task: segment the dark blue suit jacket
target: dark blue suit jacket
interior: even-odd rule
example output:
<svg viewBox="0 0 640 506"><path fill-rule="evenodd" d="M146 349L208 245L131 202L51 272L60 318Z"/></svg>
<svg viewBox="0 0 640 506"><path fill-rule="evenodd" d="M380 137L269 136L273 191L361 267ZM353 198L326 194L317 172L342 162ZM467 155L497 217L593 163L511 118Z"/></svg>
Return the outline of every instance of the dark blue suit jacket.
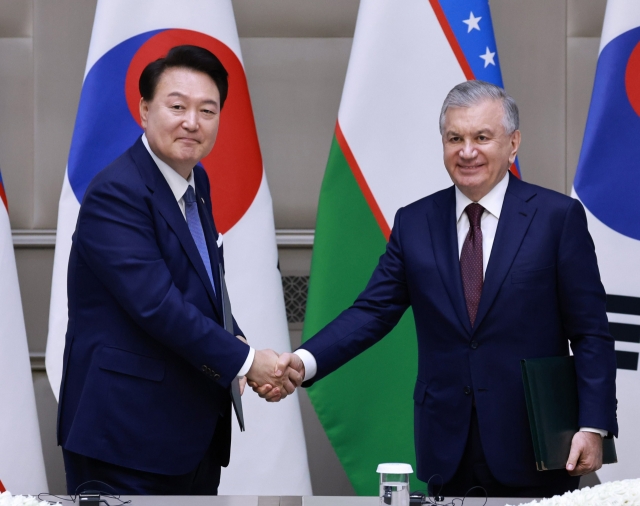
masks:
<svg viewBox="0 0 640 506"><path fill-rule="evenodd" d="M483 448L493 475L506 486L532 486L545 484L545 474L536 470L521 378L520 359L568 355L570 341L577 369L580 405L579 426L596 427L617 434L615 387L616 366L613 340L609 333L604 293L583 206L575 199L521 181L511 175L487 269L475 327L471 328L463 292L457 242L454 186L436 193L398 210L388 246L368 284L353 305L301 347L314 354L318 366L317 381L380 340L396 324L409 305L413 307L418 339L418 375L415 387L415 442L419 479L426 480L438 472L446 482L452 477L462 457L469 428L472 403L475 398Z"/></svg>
<svg viewBox="0 0 640 506"><path fill-rule="evenodd" d="M229 385L247 358L249 347L223 329L218 267L223 257L216 244L217 233L212 218L208 178L202 168L194 167L197 201L214 272L215 293L174 194L140 139L125 153L93 179L82 202L70 256L68 272L68 299L69 313L58 419L58 443L70 451L133 469L172 475L193 471L213 441L220 465L227 465L229 458L231 419Z"/></svg>

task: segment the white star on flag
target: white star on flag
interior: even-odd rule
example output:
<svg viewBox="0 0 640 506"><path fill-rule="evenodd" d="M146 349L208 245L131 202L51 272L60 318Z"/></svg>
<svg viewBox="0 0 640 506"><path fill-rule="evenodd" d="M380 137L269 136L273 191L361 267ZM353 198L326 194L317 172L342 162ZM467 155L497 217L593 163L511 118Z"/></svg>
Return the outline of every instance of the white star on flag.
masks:
<svg viewBox="0 0 640 506"><path fill-rule="evenodd" d="M496 54L495 52L490 52L489 48L487 47L484 55L480 55L479 57L483 59L485 63L483 68L485 68L490 64L495 66L495 63L494 58Z"/></svg>
<svg viewBox="0 0 640 506"><path fill-rule="evenodd" d="M473 12L470 12L470 16L468 20L463 20L463 24L464 23L468 25L468 33L472 31L474 29L478 29L476 30L480 31L479 22L482 18L483 17L474 17L474 16Z"/></svg>

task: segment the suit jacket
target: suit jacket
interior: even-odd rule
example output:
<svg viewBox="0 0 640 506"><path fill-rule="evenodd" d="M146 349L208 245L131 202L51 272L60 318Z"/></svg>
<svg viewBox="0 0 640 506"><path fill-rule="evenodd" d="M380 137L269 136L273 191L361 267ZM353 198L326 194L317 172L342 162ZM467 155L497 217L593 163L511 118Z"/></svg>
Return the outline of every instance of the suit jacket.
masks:
<svg viewBox="0 0 640 506"><path fill-rule="evenodd" d="M463 454L469 428L472 403L475 398L483 449L493 475L504 484L514 486L534 486L544 484L547 475L536 470L519 363L524 358L568 355L570 341L576 364L580 404L579 426L602 428L617 435L615 388L616 365L613 340L609 333L605 307L605 293L600 280L593 243L588 232L585 212L579 201L510 177L487 270L475 325L471 327L463 292L457 241L454 186L431 195L398 211L387 248L368 284L353 305L301 347L314 354L318 368L316 382L378 341L392 329L409 305L413 306L418 342L418 375L414 391L415 439L418 477L426 482L433 474L440 474L446 482L455 472Z"/></svg>
<svg viewBox="0 0 640 506"><path fill-rule="evenodd" d="M208 179L202 167L194 167L197 202L214 274L215 292L174 194L139 138L133 146L95 177L86 191L79 214L68 267L68 302L69 314L58 417L58 443L70 451L129 468L170 475L183 474L194 470L211 444L216 444L216 457L221 465L228 465L231 432L230 383L245 362L250 347L223 329L218 266L223 256L216 243L217 233L213 222Z"/></svg>

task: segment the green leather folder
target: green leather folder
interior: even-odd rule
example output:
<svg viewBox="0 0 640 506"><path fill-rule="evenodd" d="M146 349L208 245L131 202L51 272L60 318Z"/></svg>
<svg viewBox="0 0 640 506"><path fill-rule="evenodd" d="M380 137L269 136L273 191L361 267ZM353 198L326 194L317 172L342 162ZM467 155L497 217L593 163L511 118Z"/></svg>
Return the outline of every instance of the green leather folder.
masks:
<svg viewBox="0 0 640 506"><path fill-rule="evenodd" d="M570 452L572 438L579 429L578 422L578 397L574 358L568 355L567 357L553 357L522 360L521 364L526 401L537 467L538 471L557 469L564 469ZM618 462L613 438L604 438L603 443L603 464Z"/></svg>

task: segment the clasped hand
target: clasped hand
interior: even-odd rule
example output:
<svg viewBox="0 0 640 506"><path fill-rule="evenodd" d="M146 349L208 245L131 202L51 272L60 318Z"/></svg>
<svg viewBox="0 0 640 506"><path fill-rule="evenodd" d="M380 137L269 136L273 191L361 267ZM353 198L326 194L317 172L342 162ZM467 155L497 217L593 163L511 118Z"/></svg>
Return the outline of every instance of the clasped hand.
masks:
<svg viewBox="0 0 640 506"><path fill-rule="evenodd" d="M284 353L280 356L272 350L266 350L256 350L253 363L247 374L248 383L259 396L269 402L277 402L294 392L297 387L304 381L304 365L302 361L297 355L290 353Z"/></svg>

